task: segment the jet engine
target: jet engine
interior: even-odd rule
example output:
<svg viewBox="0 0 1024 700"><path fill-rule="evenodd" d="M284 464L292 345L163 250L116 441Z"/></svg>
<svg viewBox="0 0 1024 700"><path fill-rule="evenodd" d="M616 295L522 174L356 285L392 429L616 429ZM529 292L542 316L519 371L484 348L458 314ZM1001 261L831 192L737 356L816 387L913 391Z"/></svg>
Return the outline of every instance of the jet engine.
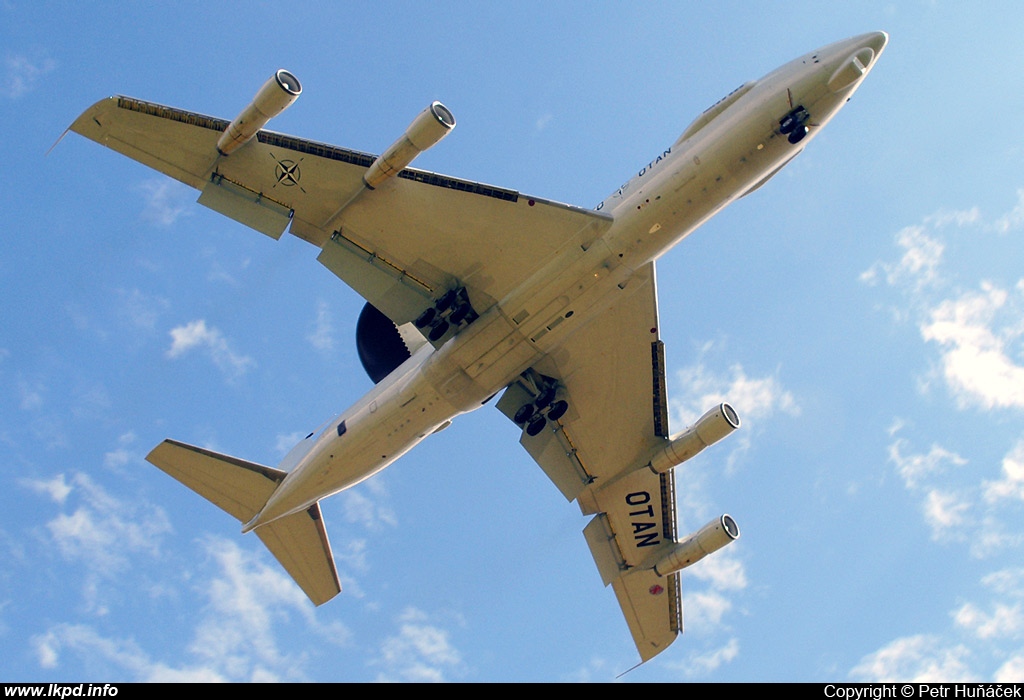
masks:
<svg viewBox="0 0 1024 700"><path fill-rule="evenodd" d="M272 118L278 115L293 103L301 93L301 86L295 75L281 68L262 86L252 101L230 124L217 142L217 150L222 155L227 156L249 141Z"/></svg>
<svg viewBox="0 0 1024 700"><path fill-rule="evenodd" d="M455 117L441 102L435 101L414 119L403 135L375 160L365 174L363 179L367 187L374 189L387 179L396 175L409 165L416 156L435 145L456 126Z"/></svg>
<svg viewBox="0 0 1024 700"><path fill-rule="evenodd" d="M719 441L740 427L740 420L735 410L727 403L723 403L704 414L695 424L673 439L651 459L649 467L657 473L664 473L696 455L705 448Z"/></svg>
<svg viewBox="0 0 1024 700"><path fill-rule="evenodd" d="M729 515L725 514L710 522L698 531L676 545L674 549L658 561L654 568L655 572L660 576L665 576L689 566L740 537L740 531L735 521Z"/></svg>

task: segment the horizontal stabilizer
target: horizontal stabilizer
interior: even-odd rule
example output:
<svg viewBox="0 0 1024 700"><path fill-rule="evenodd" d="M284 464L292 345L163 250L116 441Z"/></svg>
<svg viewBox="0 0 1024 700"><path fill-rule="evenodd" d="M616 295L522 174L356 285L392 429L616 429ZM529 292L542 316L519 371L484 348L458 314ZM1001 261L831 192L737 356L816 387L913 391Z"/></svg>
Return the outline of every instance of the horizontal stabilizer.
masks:
<svg viewBox="0 0 1024 700"><path fill-rule="evenodd" d="M250 521L260 511L287 473L283 471L171 440L165 440L148 454L147 460L243 523ZM341 589L330 546L318 502L307 509L272 521L257 528L256 534L314 604L319 605L336 596Z"/></svg>
<svg viewBox="0 0 1024 700"><path fill-rule="evenodd" d="M286 474L282 471L168 439L152 450L147 457L148 461L225 511L243 523L247 522L260 511Z"/></svg>
<svg viewBox="0 0 1024 700"><path fill-rule="evenodd" d="M307 509L273 521L254 530L257 535L315 605L321 605L340 593L341 587L318 503Z"/></svg>

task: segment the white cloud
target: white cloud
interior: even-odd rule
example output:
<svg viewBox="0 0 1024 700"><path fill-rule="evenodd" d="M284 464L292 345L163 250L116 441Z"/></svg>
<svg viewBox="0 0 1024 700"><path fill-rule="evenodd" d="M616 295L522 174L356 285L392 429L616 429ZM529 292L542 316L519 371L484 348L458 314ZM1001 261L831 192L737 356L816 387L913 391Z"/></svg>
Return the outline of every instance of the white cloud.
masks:
<svg viewBox="0 0 1024 700"><path fill-rule="evenodd" d="M687 575L691 575L700 580L709 582L714 589L721 590L742 590L746 588L748 583L743 563L736 556L732 547L720 551L702 560L700 564L688 569Z"/></svg>
<svg viewBox="0 0 1024 700"><path fill-rule="evenodd" d="M22 410L29 411L35 411L41 409L44 403L43 395L47 389L40 381L30 382L24 379L18 379L17 386L19 397L19 406Z"/></svg>
<svg viewBox="0 0 1024 700"><path fill-rule="evenodd" d="M995 502L1005 499L1016 499L1024 501L1024 439L1015 445L1011 452L1004 457L1002 464L1002 478L996 481L985 481L984 486L985 499L990 502Z"/></svg>
<svg viewBox="0 0 1024 700"><path fill-rule="evenodd" d="M301 431L293 431L295 432L284 434L280 434L276 436L275 445L275 451L283 457L301 441L308 434Z"/></svg>
<svg viewBox="0 0 1024 700"><path fill-rule="evenodd" d="M946 645L939 637L928 635L916 635L897 639L875 652L864 657L850 674L853 679L864 682L945 682L978 680L967 664L971 657L970 649L962 645Z"/></svg>
<svg viewBox="0 0 1024 700"><path fill-rule="evenodd" d="M136 436L132 431L121 435L118 439L118 448L104 454L104 466L109 469L116 470L126 465L138 457L133 451L128 448L135 442Z"/></svg>
<svg viewBox="0 0 1024 700"><path fill-rule="evenodd" d="M220 369L230 378L237 378L256 366L255 360L247 356L237 354L232 350L220 331L212 327L208 328L204 319L200 319L181 326L175 327L170 332L172 339L172 346L167 352L168 358L175 359L196 348L205 349L215 364Z"/></svg>
<svg viewBox="0 0 1024 700"><path fill-rule="evenodd" d="M936 489L928 492L925 498L923 508L926 521L932 529L933 539L939 540L951 535L956 539L963 539L961 528L966 524L965 513L970 509L971 504L954 494L941 491Z"/></svg>
<svg viewBox="0 0 1024 700"><path fill-rule="evenodd" d="M923 479L933 476L943 470L946 465L959 466L964 466L968 462L957 454L947 450L938 445L932 445L928 453L904 454L909 444L907 440L901 438L893 442L889 447L889 461L895 464L897 471L908 488L913 488L919 485Z"/></svg>
<svg viewBox="0 0 1024 700"><path fill-rule="evenodd" d="M969 601L962 603L949 613L953 626L944 634L918 635L902 637L865 656L849 675L855 680L871 682L899 681L916 682L991 680L997 682L1020 681L1019 671L1024 670L1024 654L1019 651L1007 658L1007 652L994 642L1021 639L1024 635L1024 568L1007 568L990 573L981 578L981 583L994 594L984 603Z"/></svg>
<svg viewBox="0 0 1024 700"><path fill-rule="evenodd" d="M346 490L341 494L345 513L345 521L352 523L358 523L370 530L378 530L383 526L397 526L397 517L392 509L386 505L387 491L382 477L379 475L364 482L357 487Z"/></svg>
<svg viewBox="0 0 1024 700"><path fill-rule="evenodd" d="M993 681L997 683L1020 683L1022 678L1024 678L1024 650L1022 650L1002 664L993 676Z"/></svg>
<svg viewBox="0 0 1024 700"><path fill-rule="evenodd" d="M77 473L70 478L72 483L65 492L64 475L59 475L60 482L50 481L52 487L46 492L63 506L72 492L76 495L77 506L73 512L59 514L46 525L62 554L68 559L83 561L91 571L103 577L112 577L127 567L129 555L144 553L155 555L158 551L162 536L172 530L164 510L150 504L127 503L112 496L85 474Z"/></svg>
<svg viewBox="0 0 1024 700"><path fill-rule="evenodd" d="M131 639L112 639L103 636L90 626L58 623L30 640L41 668L60 668L64 652L71 652L83 659L89 668L104 668L103 676L129 679L136 682L295 681L305 680L303 669L307 655L282 651L276 639L277 627L289 623L291 615L297 615L307 631L332 644L346 643L352 635L339 623L324 625L317 621L312 604L276 563L269 563L226 539L210 538L203 543L205 551L216 570L211 579L195 580L195 589L207 599L188 650L192 658L172 665L156 659Z"/></svg>
<svg viewBox="0 0 1024 700"><path fill-rule="evenodd" d="M920 327L923 340L937 342L941 348L941 361L946 382L963 405L975 404L987 409L998 407L1024 408L1024 366L1014 362L1010 354L1021 354L1016 345L1022 335L1021 314L1015 309L1011 311L1009 320L1001 324L996 322L996 315L1007 303L1009 293L989 283L982 283L980 292L968 292L957 298L944 301L933 309L928 320Z"/></svg>
<svg viewBox="0 0 1024 700"><path fill-rule="evenodd" d="M695 591L689 588L684 597L684 626L690 631L708 634L718 631L722 626L722 620L725 615L732 610L732 602L716 590Z"/></svg>
<svg viewBox="0 0 1024 700"><path fill-rule="evenodd" d="M956 625L966 629L979 639L989 639L997 637L1018 637L1024 629L1024 609L1019 602L1013 605L1002 603L996 603L991 614L985 613L976 605L972 603L966 603L952 614Z"/></svg>
<svg viewBox="0 0 1024 700"><path fill-rule="evenodd" d="M132 326L144 330L152 331L155 327L160 315L169 308L170 304L166 299L158 297L150 297L135 288L129 291L121 290L117 292L120 302L119 312Z"/></svg>
<svg viewBox="0 0 1024 700"><path fill-rule="evenodd" d="M453 673L458 676L465 672L461 653L451 643L448 631L440 627L425 613L410 606L398 618L399 632L383 641L377 663L385 668L378 676L378 681L429 682L444 682L448 680L446 674Z"/></svg>
<svg viewBox="0 0 1024 700"><path fill-rule="evenodd" d="M144 205L142 213L142 219L164 227L172 226L182 215L190 215L192 190L179 182L166 178L156 178L142 181L135 189L143 195Z"/></svg>
<svg viewBox="0 0 1024 700"><path fill-rule="evenodd" d="M979 531L970 514L975 505L969 497L976 489L970 488L963 492L949 489L950 468L960 469L968 464L967 459L934 443L927 453L914 453L907 439L897 438L889 446L889 461L893 464L908 490L923 494L921 509L926 523L931 528L933 541L962 541ZM899 420L889 434L894 435L903 426ZM975 554L981 555L980 548Z"/></svg>
<svg viewBox="0 0 1024 700"><path fill-rule="evenodd" d="M49 496L57 504L63 504L72 490L71 486L67 484L65 475L62 473L49 480L24 479L20 480L21 484L35 491Z"/></svg>
<svg viewBox="0 0 1024 700"><path fill-rule="evenodd" d="M691 425L707 410L724 401L731 403L741 415L741 420L766 418L778 411L799 416L799 409L792 394L783 388L775 376L749 377L741 364L733 364L727 374L721 374L707 368L702 359L714 349L714 344L708 343L702 349L697 362L677 372L677 385L683 389L675 392L669 403L674 410L673 420L679 425Z"/></svg>
<svg viewBox="0 0 1024 700"><path fill-rule="evenodd" d="M317 313L314 330L306 337L312 346L319 351L326 352L333 350L334 346L333 329L333 324L329 306L326 301L320 300L317 305Z"/></svg>
<svg viewBox="0 0 1024 700"><path fill-rule="evenodd" d="M312 604L287 574L277 564L270 564L229 540L220 538L208 538L203 547L217 565L219 574L202 587L209 599L204 619L199 625L189 649L205 666L236 680L298 679L292 676L298 660L285 653L279 648L274 635L274 621L287 616L289 612L298 612L310 625L316 626Z"/></svg>
<svg viewBox="0 0 1024 700"><path fill-rule="evenodd" d="M55 69L57 64L54 60L47 58L33 60L26 56L20 54L7 56L4 63L5 71L2 88L0 94L12 100L18 99L32 90L36 85L40 78Z"/></svg>
<svg viewBox="0 0 1024 700"><path fill-rule="evenodd" d="M907 283L912 287L918 289L934 282L938 276L938 270L945 247L943 243L927 235L923 226L909 226L899 231L896 237L896 244L905 250L899 262L894 264L882 262L878 262L861 274L860 280L869 284L874 284L881 278L891 286Z"/></svg>
<svg viewBox="0 0 1024 700"><path fill-rule="evenodd" d="M154 661L132 640L105 638L88 625L62 623L53 626L43 634L34 635L29 642L41 667L51 669L60 667L62 652L69 651L90 659L94 665L100 665L115 669L106 671L104 676L119 678L126 672L133 681L152 682L222 682L231 680L208 668L198 667L175 669Z"/></svg>
<svg viewBox="0 0 1024 700"><path fill-rule="evenodd" d="M779 412L794 416L801 412L792 393L785 389L776 376L750 377L741 364L734 364L724 373L717 372L705 366L704 359L715 347L713 343L707 343L702 349L697 362L680 370L676 376L677 381L669 392L670 422L674 433L679 433L682 427L693 425L704 412L723 402L728 402L735 408L741 418L742 426L727 442L715 447L716 454L725 454L726 471L731 473L742 455L751 447L755 426ZM687 493L685 497L693 507L693 493Z"/></svg>
<svg viewBox="0 0 1024 700"><path fill-rule="evenodd" d="M1017 202L1011 211L1002 216L995 222L994 227L999 233L1006 233L1024 226L1024 188L1017 189Z"/></svg>
<svg viewBox="0 0 1024 700"><path fill-rule="evenodd" d="M923 341L938 345L940 374L962 407L978 406L984 409L1024 407L1024 365L1019 361L1024 355L1021 340L1024 335L1024 280L1017 280L1012 292L991 281L979 280L974 290L954 292L941 299L938 292L951 286L945 278L955 279L955 274L943 271L946 243L938 237L937 230L950 224L975 230L987 228L978 208L960 211L943 211L924 218L922 224L905 227L896 235L896 244L905 251L898 263L877 262L861 275L861 281L872 284L880 280L907 293L910 314L916 314ZM991 228L1004 232L1019 226L1024 219L1024 192L1018 190L1018 203L1012 211L999 218ZM897 319L908 318L907 303L894 308Z"/></svg>
<svg viewBox="0 0 1024 700"><path fill-rule="evenodd" d="M709 674L738 657L740 649L738 638L732 638L721 647L701 653L691 652L683 662L669 662L667 666L681 671L688 677L699 677Z"/></svg>

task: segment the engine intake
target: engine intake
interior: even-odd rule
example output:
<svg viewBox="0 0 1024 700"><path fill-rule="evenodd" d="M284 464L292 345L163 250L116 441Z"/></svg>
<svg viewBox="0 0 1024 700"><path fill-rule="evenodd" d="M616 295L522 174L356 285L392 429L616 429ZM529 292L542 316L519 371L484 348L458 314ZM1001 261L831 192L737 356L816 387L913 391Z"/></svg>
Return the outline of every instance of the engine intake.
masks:
<svg viewBox="0 0 1024 700"><path fill-rule="evenodd" d="M455 127L456 123L454 116L441 102L434 101L414 119L403 135L372 163L363 178L367 187L374 189L387 179L395 176L408 166L416 156L435 145Z"/></svg>
<svg viewBox="0 0 1024 700"><path fill-rule="evenodd" d="M222 155L227 156L249 141L272 118L278 115L293 103L301 93L302 89L298 79L287 70L280 69L262 86L252 101L230 124L217 142L217 150Z"/></svg>
<svg viewBox="0 0 1024 700"><path fill-rule="evenodd" d="M730 404L722 403L704 414L695 424L673 439L651 459L649 467L658 474L667 472L730 434L740 426L739 416Z"/></svg>
<svg viewBox="0 0 1024 700"><path fill-rule="evenodd" d="M717 519L712 521L682 542L678 543L675 548L659 560L654 569L659 576L665 576L689 566L735 540L741 535L737 524L729 515L724 514Z"/></svg>

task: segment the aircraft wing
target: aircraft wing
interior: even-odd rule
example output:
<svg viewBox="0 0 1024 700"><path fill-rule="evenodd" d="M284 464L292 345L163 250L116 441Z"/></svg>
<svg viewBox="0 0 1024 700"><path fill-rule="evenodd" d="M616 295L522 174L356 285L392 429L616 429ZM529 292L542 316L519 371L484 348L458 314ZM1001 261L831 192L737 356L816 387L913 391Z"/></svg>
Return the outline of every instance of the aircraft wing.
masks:
<svg viewBox="0 0 1024 700"><path fill-rule="evenodd" d="M291 233L322 248L318 260L399 325L413 320L449 289L466 288L473 310L481 315L565 245L588 244L610 226L611 217L593 211L526 196L519 192L409 168L369 192L361 179L375 156L264 130L229 156L220 156L215 145L229 121L117 95L96 103L78 118L69 129L202 191L198 202L277 239L290 226Z"/></svg>
<svg viewBox="0 0 1024 700"><path fill-rule="evenodd" d="M665 444L668 432L663 345L659 338L654 263L636 272L615 304L533 368L542 375L557 380L560 387L557 397L568 401L568 412L533 438L525 430L520 441L568 500L576 499L584 513L596 515L583 531L605 585L612 585L642 658L646 661L668 646L683 628L678 572L662 577L648 567L676 540L675 491L672 472L661 476L645 467L654 451ZM511 419L518 408L532 399L532 393L522 382L512 384L497 405Z"/></svg>

